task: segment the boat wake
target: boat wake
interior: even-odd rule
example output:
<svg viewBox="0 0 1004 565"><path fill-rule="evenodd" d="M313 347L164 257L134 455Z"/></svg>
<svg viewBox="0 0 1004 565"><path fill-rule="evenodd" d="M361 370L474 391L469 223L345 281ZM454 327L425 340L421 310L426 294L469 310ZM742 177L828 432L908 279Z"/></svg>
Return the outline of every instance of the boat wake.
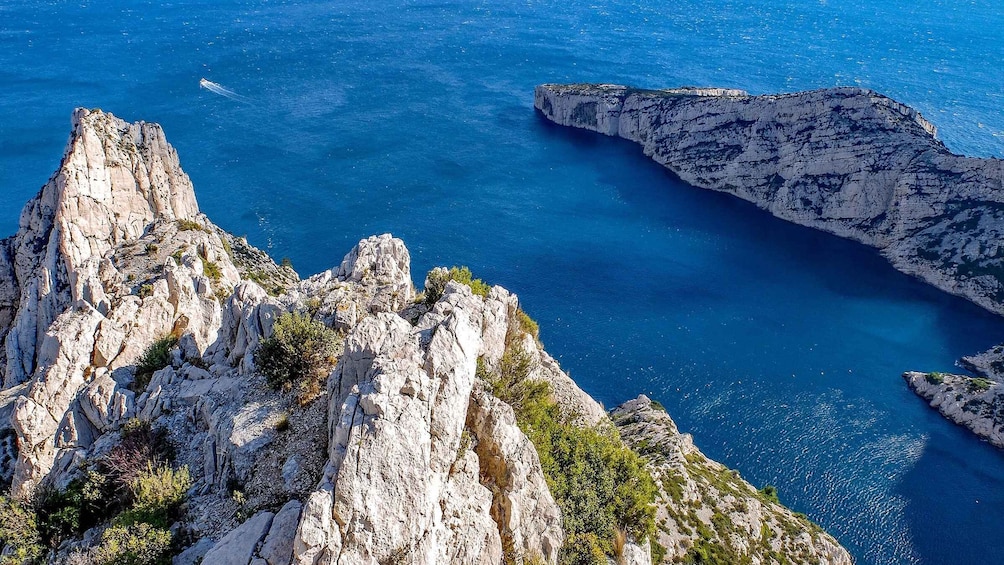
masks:
<svg viewBox="0 0 1004 565"><path fill-rule="evenodd" d="M242 103L250 103L250 100L219 84L202 77L199 83L200 88L208 90L211 92Z"/></svg>

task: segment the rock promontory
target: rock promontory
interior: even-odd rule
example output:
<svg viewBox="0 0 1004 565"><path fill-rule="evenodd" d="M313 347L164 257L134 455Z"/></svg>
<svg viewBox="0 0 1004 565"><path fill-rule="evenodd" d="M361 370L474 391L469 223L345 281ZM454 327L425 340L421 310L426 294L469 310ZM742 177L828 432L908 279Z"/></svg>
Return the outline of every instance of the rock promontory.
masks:
<svg viewBox="0 0 1004 565"><path fill-rule="evenodd" d="M0 242L0 365L5 375L0 400L0 559L3 563L285 565L485 564L583 563L642 565L700 559L720 547L749 563L851 563L851 558L833 537L757 492L734 473L703 457L667 416L636 400L610 415L550 358L515 294L472 278L466 269L434 269L416 293L407 247L389 234L363 239L330 269L305 279L212 223L198 208L193 188L158 125L125 122L103 111L77 110L64 159L54 176L25 207L17 234ZM700 478L728 473L727 488ZM737 526L726 531L717 527L720 514ZM590 485L595 475L625 480Z"/></svg>
<svg viewBox="0 0 1004 565"><path fill-rule="evenodd" d="M535 107L546 118L558 124L625 138L641 145L644 153L693 186L734 194L782 219L851 239L876 248L897 269L952 294L959 295L999 315L1004 312L1004 161L992 158L975 158L953 154L936 138L937 128L912 108L873 91L857 88L834 88L788 94L752 96L737 90L698 88L647 90L604 84L544 84L535 89ZM1002 402L997 385L974 396L952 376L943 382L930 382L918 373L906 374L911 387L952 420L991 440L1004 426L1004 414L992 407ZM1004 347L1000 346L962 360L961 366L996 384L1004 377ZM969 377L958 376L959 382L973 382Z"/></svg>
<svg viewBox="0 0 1004 565"><path fill-rule="evenodd" d="M693 186L734 194L783 219L855 240L876 248L897 268L945 291L966 298L996 313L1004 315L1004 160L953 155L936 137L936 128L914 109L873 91L857 88L834 88L788 94L752 96L738 90L692 89L645 90L613 85L583 84L537 86L534 104L543 116L558 124L624 138L639 143L647 155Z"/></svg>

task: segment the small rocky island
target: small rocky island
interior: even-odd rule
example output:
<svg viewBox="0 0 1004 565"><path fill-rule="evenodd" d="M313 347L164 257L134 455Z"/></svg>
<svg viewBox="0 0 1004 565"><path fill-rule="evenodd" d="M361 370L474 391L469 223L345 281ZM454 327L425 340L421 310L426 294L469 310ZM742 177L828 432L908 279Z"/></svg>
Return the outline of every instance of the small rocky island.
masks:
<svg viewBox="0 0 1004 565"><path fill-rule="evenodd" d="M362 239L334 268L305 279L200 214L192 185L159 125L126 122L101 111L76 110L71 137L58 170L24 209L17 234L0 242L0 368L4 377L0 401L0 559L1 563L276 565L621 563L852 563L847 551L814 523L781 505L773 488L756 489L731 470L705 457L657 404L642 396L609 413L579 388L544 350L535 324L510 291L483 283L463 268L432 270L420 294L413 285L408 249L389 234Z"/></svg>
<svg viewBox="0 0 1004 565"><path fill-rule="evenodd" d="M965 157L951 153L936 137L936 128L915 110L880 94L860 88L835 88L789 94L753 96L739 90L700 88L646 90L607 84L544 84L535 89L535 107L546 118L555 123L624 138L640 144L647 155L693 186L734 194L783 219L876 247L897 269L1004 316L1004 160ZM978 376L949 375L929 379L926 372L903 375L912 388L946 416L999 446L1004 423L1004 387L1004 345L962 360L961 365Z"/></svg>

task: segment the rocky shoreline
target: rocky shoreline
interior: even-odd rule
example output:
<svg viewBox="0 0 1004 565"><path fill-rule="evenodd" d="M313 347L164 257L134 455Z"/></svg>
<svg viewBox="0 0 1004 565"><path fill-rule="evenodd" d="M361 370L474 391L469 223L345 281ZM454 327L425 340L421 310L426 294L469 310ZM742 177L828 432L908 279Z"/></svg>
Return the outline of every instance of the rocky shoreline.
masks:
<svg viewBox="0 0 1004 565"><path fill-rule="evenodd" d="M567 486L555 491L553 457L526 426L525 414L557 422L555 433L592 438L628 462L638 459L656 480L652 511L658 520L650 537L624 529L610 539L591 542L626 565L702 558L720 549L751 563L852 563L838 541L706 457L643 397L609 414L573 382L545 351L514 293L444 270L434 270L420 295L412 282L410 256L403 242L387 234L364 239L333 268L303 280L243 240L218 229L198 208L193 188L159 125L129 123L101 111L76 110L71 135L60 168L24 210L17 234L0 243L0 334L5 385L0 393L0 476L9 495L0 498L0 543L4 557L22 563L107 564L132 550L152 564L170 553L174 565L202 563L246 565L327 564L559 563L587 537L569 541L577 516L564 512ZM281 338L295 326L325 337L328 368L295 385L281 386L263 373L263 349L298 345ZM113 481L129 486L131 497L107 488Z"/></svg>
<svg viewBox="0 0 1004 565"><path fill-rule="evenodd" d="M961 296L995 313L1004 313L1004 160L953 155L936 137L937 128L912 108L872 91L846 87L778 95L751 96L740 90L701 88L646 90L607 84L544 84L535 89L535 108L553 123L629 139L641 145L644 153L695 187L731 193L783 219L857 241L878 249L896 269L918 278L946 292ZM931 401L945 416L987 438L1004 426L1004 414L995 409L973 412L959 408L970 401L997 406L993 391L971 398L952 384L934 384L907 373L912 390ZM961 360L961 366L997 384L1004 378L1004 345ZM964 399L949 402L957 393Z"/></svg>
<svg viewBox="0 0 1004 565"><path fill-rule="evenodd" d="M915 372L905 372L903 376L911 390L930 402L930 405L951 421L967 428L977 435L999 448L1004 448L1004 388L1000 383L981 377L934 372L927 373Z"/></svg>

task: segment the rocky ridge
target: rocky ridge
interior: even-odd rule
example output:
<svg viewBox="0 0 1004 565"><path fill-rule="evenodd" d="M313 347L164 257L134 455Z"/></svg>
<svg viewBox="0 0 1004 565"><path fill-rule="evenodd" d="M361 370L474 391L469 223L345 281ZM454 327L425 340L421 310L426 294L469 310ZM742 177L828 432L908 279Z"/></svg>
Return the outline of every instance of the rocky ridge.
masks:
<svg viewBox="0 0 1004 565"><path fill-rule="evenodd" d="M568 377L532 336L518 333L519 299L499 286L479 297L469 286L451 281L434 303L416 302L408 249L388 234L362 240L336 267L304 280L240 239L225 233L199 212L192 186L158 125L126 122L100 111L77 110L61 168L25 208L17 235L0 242L0 335L5 341L4 386L0 396L0 473L13 498L25 500L42 489L64 489L117 447L129 422L144 421L165 432L176 449L174 465L191 473L185 517L171 527L171 535L185 545L173 563L223 565L557 562L565 540L561 511L550 491L535 447L519 427L512 407L492 395L477 375L478 366L498 367L514 334L532 361L532 380L548 382L556 400L584 426L611 426L606 412ZM295 392L269 389L255 365L255 350L273 334L275 321L286 312L302 312L341 334L339 359L316 398L299 399ZM851 559L832 538L803 521L768 538L771 551L747 550L754 563L813 562L848 563ZM106 522L50 550L49 562L94 563ZM669 550L665 560L683 559L694 546L725 542L667 522L659 535ZM664 490L659 506L660 517L689 512L712 515L704 500L721 497L697 481L686 483L686 511ZM640 430L617 416L626 441L640 450L645 437L662 446L679 438L671 421ZM766 512L788 519L783 509L759 501L749 485L729 495L758 515L730 514L735 523L754 524ZM168 362L143 383L136 370L149 346L173 335ZM619 550L624 564L651 563L649 543L627 539ZM751 548L763 539L762 533L737 530L732 543ZM661 457L648 463L667 485Z"/></svg>
<svg viewBox="0 0 1004 565"><path fill-rule="evenodd" d="M659 502L657 506L657 540L673 556L701 556L702 562L723 563L852 563L847 552L831 537L804 516L793 512L753 486L741 478L738 472L707 458L694 444L691 435L680 433L675 423L663 408L643 395L614 409L611 417L625 442L649 461L649 467L659 487Z"/></svg>
<svg viewBox="0 0 1004 565"><path fill-rule="evenodd" d="M963 297L999 315L1004 311L1004 160L953 155L936 137L936 127L913 109L877 93L859 88L835 88L781 95L752 96L737 90L692 88L649 90L602 84L538 85L534 105L544 117L558 124L624 138L639 143L646 154L693 186L734 194L783 219L876 247L896 268L942 290ZM971 412L956 410L954 402L937 401L937 407L951 419L986 437L986 430L1004 428L1004 415L995 410L977 418ZM998 383L1004 376L1004 347L963 359L962 366ZM931 400L934 389L922 379L907 377L916 392ZM978 400L995 405L1004 399L991 400L1001 388L995 386Z"/></svg>

